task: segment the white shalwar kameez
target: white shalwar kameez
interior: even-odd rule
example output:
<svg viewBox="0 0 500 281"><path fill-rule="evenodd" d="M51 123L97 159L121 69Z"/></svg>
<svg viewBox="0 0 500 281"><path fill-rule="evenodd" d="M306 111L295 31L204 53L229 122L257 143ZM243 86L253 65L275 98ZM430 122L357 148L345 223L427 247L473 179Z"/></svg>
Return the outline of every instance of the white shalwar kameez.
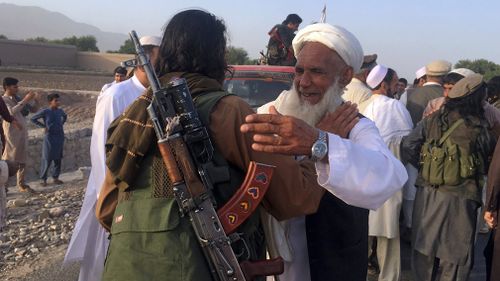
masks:
<svg viewBox="0 0 500 281"><path fill-rule="evenodd" d="M380 266L380 271L379 280L386 280L397 281L401 279L400 243L399 234L399 217L402 201L402 191L398 191L379 208L375 211L370 211L369 216L369 236L373 236L377 237L377 254ZM411 117L407 109L400 101L379 94L375 94L369 99L365 109L362 114L373 121L379 130L381 136L388 147L397 158L400 158L400 144L402 137L409 134L413 126Z"/></svg>
<svg viewBox="0 0 500 281"><path fill-rule="evenodd" d="M140 82L136 76L124 81L113 85L98 97L90 147L91 161L92 166L83 203L64 261L64 264L75 261L81 261L79 281L97 281L101 280L107 249L109 243L105 229L98 222L95 215L95 205L102 185L105 177L105 144L107 137L107 130L110 124L137 98L147 89Z"/></svg>
<svg viewBox="0 0 500 281"><path fill-rule="evenodd" d="M351 131L347 140L336 135L328 133L328 164L321 162L316 163L316 170L318 174L318 183L330 192L348 204L358 207L375 210L403 186L407 179L407 174L405 168L391 153L382 139L374 123L366 118L362 118ZM274 244L278 246L274 251L285 259L285 272L279 276L279 281L310 281L310 274L305 227L305 216L295 218L280 222L266 222L266 227L270 227L273 234ZM272 102L258 109L258 113L267 113ZM272 281L272 276L267 279Z"/></svg>

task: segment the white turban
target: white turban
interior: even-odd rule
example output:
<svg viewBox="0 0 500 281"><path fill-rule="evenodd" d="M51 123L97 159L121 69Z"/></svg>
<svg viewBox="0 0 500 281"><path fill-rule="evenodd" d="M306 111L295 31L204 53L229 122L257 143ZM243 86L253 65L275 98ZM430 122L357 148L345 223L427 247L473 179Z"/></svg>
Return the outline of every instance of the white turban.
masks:
<svg viewBox="0 0 500 281"><path fill-rule="evenodd" d="M324 23L317 23L308 26L298 32L292 43L295 55L297 56L306 42L317 42L322 44L333 50L343 59L345 63L353 68L354 74L359 72L363 62L363 51L361 45L355 36L344 28L339 26L334 26Z"/></svg>

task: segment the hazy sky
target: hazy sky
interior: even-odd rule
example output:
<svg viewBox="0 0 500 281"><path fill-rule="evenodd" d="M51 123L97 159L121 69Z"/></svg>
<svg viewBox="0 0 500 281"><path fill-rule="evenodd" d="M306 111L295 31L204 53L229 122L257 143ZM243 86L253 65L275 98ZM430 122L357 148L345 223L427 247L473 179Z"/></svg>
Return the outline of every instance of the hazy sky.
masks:
<svg viewBox="0 0 500 281"><path fill-rule="evenodd" d="M406 1L402 0L363 1L349 0L323 1L303 0L254 0L236 1L224 0L208 1L194 0L178 1L156 0L86 0L82 1L66 0L0 0L8 3L37 6L66 15L76 21L91 24L105 31L127 33L133 28L141 35L161 35L161 28L175 12L190 8L203 8L224 19L228 28L231 45L245 48L251 58L257 58L259 50L264 50L268 40L267 33L275 23L281 23L289 13L298 13L303 19L302 27L314 21L318 21L324 4L327 4L327 22L345 27L356 35L363 47L365 54L378 53L378 63L394 68L402 76L412 80L416 69L435 59L445 59L453 63L461 59L475 59L484 58L500 64L500 1L435 0Z"/></svg>

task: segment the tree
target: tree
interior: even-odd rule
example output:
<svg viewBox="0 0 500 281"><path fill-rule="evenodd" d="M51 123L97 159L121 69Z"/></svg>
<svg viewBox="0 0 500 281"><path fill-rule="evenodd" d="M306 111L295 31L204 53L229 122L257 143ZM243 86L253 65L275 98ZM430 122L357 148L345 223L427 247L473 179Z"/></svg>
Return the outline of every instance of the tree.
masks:
<svg viewBox="0 0 500 281"><path fill-rule="evenodd" d="M30 41L58 44L76 46L77 50L80 51L86 51L99 52L99 50L97 46L97 41L95 37L90 35L86 36L84 36L78 37L74 36L68 37L62 39L48 40L42 37L37 37L33 39L27 39Z"/></svg>
<svg viewBox="0 0 500 281"><path fill-rule="evenodd" d="M0 34L0 39L8 39L7 36L6 36L2 34Z"/></svg>
<svg viewBox="0 0 500 281"><path fill-rule="evenodd" d="M249 59L247 51L242 48L235 47L231 46L229 46L227 50L226 57L228 65L229 64L235 65L250 64L257 64L257 60L253 60Z"/></svg>
<svg viewBox="0 0 500 281"><path fill-rule="evenodd" d="M76 42L76 46L79 51L86 51L99 52L99 50L97 46L97 41L95 37L90 35L86 36L84 36L77 38Z"/></svg>
<svg viewBox="0 0 500 281"><path fill-rule="evenodd" d="M131 39L128 39L124 41L123 45L121 45L118 51L118 53L131 54L135 54L136 52L134 44Z"/></svg>
<svg viewBox="0 0 500 281"><path fill-rule="evenodd" d="M483 75L485 80L487 81L488 80L494 76L500 75L500 65L497 64L491 61L485 60L487 59L481 59L471 60L465 59L467 60L462 60L458 61L455 65L455 68L467 68L477 73L479 73Z"/></svg>
<svg viewBox="0 0 500 281"><path fill-rule="evenodd" d="M26 39L26 41L31 42L49 43L49 40L47 38L43 37L36 37L34 38L30 38Z"/></svg>

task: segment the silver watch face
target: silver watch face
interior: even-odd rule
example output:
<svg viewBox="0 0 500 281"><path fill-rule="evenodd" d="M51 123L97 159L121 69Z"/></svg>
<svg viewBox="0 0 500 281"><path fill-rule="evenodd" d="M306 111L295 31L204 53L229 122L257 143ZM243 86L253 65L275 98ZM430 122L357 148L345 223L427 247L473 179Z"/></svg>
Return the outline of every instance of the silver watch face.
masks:
<svg viewBox="0 0 500 281"><path fill-rule="evenodd" d="M326 156L328 149L326 142L318 141L316 142L315 142L312 148L312 156L317 159L321 159Z"/></svg>

